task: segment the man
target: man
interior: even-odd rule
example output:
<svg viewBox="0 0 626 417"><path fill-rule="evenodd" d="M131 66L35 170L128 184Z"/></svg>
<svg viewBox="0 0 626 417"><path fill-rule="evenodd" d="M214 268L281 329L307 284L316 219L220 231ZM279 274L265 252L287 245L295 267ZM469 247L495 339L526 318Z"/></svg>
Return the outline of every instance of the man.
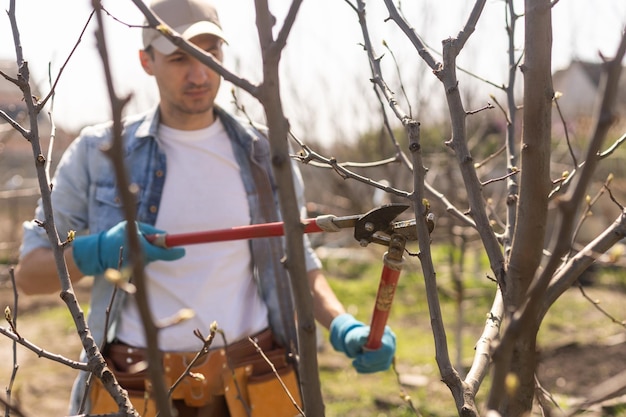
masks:
<svg viewBox="0 0 626 417"><path fill-rule="evenodd" d="M193 333L196 328L206 334L214 320L225 334L226 345L218 336L206 358L193 370L206 376L203 382L187 376L171 395L179 416L244 416L247 408L264 415L263 406L274 416L295 415L291 402L273 399L286 396L247 338L254 337L298 395L292 365L288 362L289 326L293 327L293 311L284 311L285 301L276 287L289 281L279 263L280 238L202 244L166 249L151 245L144 235L174 231L178 233L225 228L252 223L264 223L278 217L266 138L249 124L236 119L214 103L222 77L151 29L143 29L144 49L139 52L141 65L156 81L160 96L158 108L124 121L124 156L131 182L137 186L137 226L144 256L150 307L157 322L164 321L184 309L194 310L194 316L182 323L160 329L158 344L163 353L166 382L174 383L202 343ZM110 162L100 149L111 140L111 124L85 128L64 154L54 175L52 197L56 225L61 236L74 229L78 236L65 251L65 258L73 283L87 275L94 276L89 317L90 329L121 385L128 390L135 407L143 416L155 416L154 402L147 399L145 373L138 372L146 343L139 313L132 295L119 291L106 318L114 286L102 277L107 268L117 268L121 246L125 246L126 227ZM347 314L320 270L321 264L305 238L306 261L316 320L330 330L331 345L351 358L358 372L373 372L388 369L395 351L395 337L389 328L383 336L383 347L376 351L363 351L370 328ZM155 0L150 6L154 13L189 41L221 61L225 39L215 8L204 0ZM18 288L27 294L51 292L60 289L53 256L44 230L34 222L27 222L16 277ZM117 408L98 383L93 384L86 410L92 413L114 412ZM73 390L71 414L79 412L87 375L81 374ZM295 169L296 184L302 201L301 177ZM44 219L42 205L38 205L36 219ZM264 210L269 200L273 210Z"/></svg>

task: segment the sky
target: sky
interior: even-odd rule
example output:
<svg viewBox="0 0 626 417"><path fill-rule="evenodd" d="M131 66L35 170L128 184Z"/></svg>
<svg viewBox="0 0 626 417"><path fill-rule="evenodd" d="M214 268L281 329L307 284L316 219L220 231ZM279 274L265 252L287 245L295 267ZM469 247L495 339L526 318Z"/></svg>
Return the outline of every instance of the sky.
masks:
<svg viewBox="0 0 626 417"><path fill-rule="evenodd" d="M367 130L379 127L381 120L369 80L370 75L356 15L345 0L309 0L303 2L281 62L281 85L284 108L296 135L329 143L353 138ZM55 75L72 50L89 16L91 0L16 0L18 26L23 54L31 70L32 78L44 92L48 89L48 65ZM560 0L553 10L553 66L555 70L566 67L572 59L597 61L599 52L611 56L617 48L621 33L626 25L626 0ZM109 120L110 113L101 60L96 50L94 34L96 22L92 22L70 60L57 86L53 116L58 127L75 131L86 125ZM391 54L382 47L384 39L400 67L401 79L411 98L413 114L419 121L439 113L443 94L441 86L419 57L414 48L393 22L385 21L387 14L381 1L367 3L367 20L377 54L383 54L383 68L392 88L399 94L401 86ZM131 0L103 0L104 7L119 21L107 18L105 28L116 90L119 95L132 94L128 112L144 111L157 103L157 92L153 80L142 71L138 59L141 30L129 25L140 25L144 18ZM475 31L458 59L458 65L498 84L505 83L507 74L507 43L505 35L504 4L501 0L488 0ZM230 44L225 49L225 67L256 84L260 81L261 63L256 31L253 0L214 0ZM459 33L474 2L455 0L405 0L402 5L406 18L435 55L441 52L441 41ZM15 61L15 46L8 16L4 12L0 18L0 59ZM461 89L465 86L479 102L486 103L495 89L460 75ZM238 96L254 118L262 119L262 111L254 99L241 92ZM289 0L269 1L278 23L282 24ZM232 85L224 83L217 103L232 109ZM521 47L523 38L523 21L519 20L515 43ZM1 9L8 11L10 0L0 0ZM523 2L519 1L515 8L521 14Z"/></svg>

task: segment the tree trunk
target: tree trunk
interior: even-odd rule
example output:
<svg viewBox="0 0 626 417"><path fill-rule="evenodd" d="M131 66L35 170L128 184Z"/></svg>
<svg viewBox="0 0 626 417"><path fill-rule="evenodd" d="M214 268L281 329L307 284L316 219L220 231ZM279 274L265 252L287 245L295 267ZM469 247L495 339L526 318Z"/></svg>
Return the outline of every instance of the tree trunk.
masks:
<svg viewBox="0 0 626 417"><path fill-rule="evenodd" d="M504 296L508 311L516 311L527 298L527 291L539 268L543 253L548 205L548 195L551 187L550 176L551 105L553 97L551 74L551 57L552 37L550 0L525 0L525 61L522 67L524 78L524 107L521 152L521 174L517 216L513 244L509 266L507 287ZM517 416L526 415L531 411L534 394L534 376L536 365L536 337L539 326L537 322L526 322L517 336L509 366L506 394L498 409L504 416Z"/></svg>

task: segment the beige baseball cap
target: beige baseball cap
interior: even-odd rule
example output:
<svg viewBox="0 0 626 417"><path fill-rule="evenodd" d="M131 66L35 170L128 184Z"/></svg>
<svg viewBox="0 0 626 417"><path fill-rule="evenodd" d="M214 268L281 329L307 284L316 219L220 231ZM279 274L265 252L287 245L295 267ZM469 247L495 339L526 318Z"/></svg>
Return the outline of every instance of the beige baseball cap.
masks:
<svg viewBox="0 0 626 417"><path fill-rule="evenodd" d="M148 7L163 21L187 40L202 34L209 34L214 35L226 41L219 20L217 11L214 5L206 0L152 0ZM144 48L151 46L163 54L168 55L174 52L178 48L157 30L147 27L148 23L144 22L146 27L143 30L143 42Z"/></svg>

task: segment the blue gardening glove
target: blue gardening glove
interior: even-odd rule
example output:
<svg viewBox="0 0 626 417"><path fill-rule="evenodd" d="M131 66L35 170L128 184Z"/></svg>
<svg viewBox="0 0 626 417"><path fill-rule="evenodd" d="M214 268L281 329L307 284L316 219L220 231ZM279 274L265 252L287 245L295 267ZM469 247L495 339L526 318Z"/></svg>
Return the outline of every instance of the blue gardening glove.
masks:
<svg viewBox="0 0 626 417"><path fill-rule="evenodd" d="M389 369L395 354L396 346L396 336L390 328L386 326L382 339L382 346L376 350L365 350L364 348L370 331L370 327L355 319L352 315L346 313L336 317L331 323L330 330L330 342L335 350L344 353L351 358L355 358L352 363L357 372L362 373L372 373Z"/></svg>
<svg viewBox="0 0 626 417"><path fill-rule="evenodd" d="M86 275L96 275L101 274L108 268L118 269L120 256L120 247L124 246L122 265L128 261L128 251L126 243L127 232L126 227L127 221L122 221L108 230L97 234L76 237L72 243L74 260L80 271ZM138 222L137 225L140 242L146 264L156 260L172 261L182 258L185 254L184 248L178 247L166 249L150 244L144 235L165 233L150 225Z"/></svg>

